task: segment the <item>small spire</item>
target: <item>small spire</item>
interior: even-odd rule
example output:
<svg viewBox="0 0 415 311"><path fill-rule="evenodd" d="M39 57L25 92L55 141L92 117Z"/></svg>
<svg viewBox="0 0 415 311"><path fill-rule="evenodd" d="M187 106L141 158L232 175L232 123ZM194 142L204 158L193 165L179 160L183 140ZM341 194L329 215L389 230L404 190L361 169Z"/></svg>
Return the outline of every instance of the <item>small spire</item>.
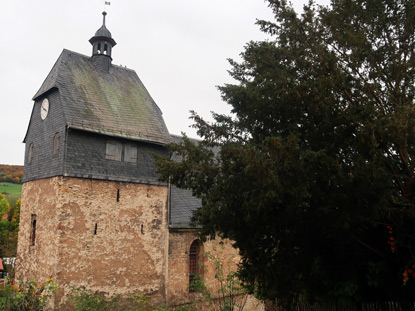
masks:
<svg viewBox="0 0 415 311"><path fill-rule="evenodd" d="M103 19L103 26L105 26L105 21L107 13L104 11L103 13L102 11Z"/></svg>
<svg viewBox="0 0 415 311"><path fill-rule="evenodd" d="M95 58L95 56L102 58L101 56L105 56L111 60L112 60L112 49L116 44L115 40L112 37L111 32L107 29L106 25L106 17L107 13L104 11L102 12L103 18L103 25L96 31L95 35L88 41L93 45L92 57Z"/></svg>

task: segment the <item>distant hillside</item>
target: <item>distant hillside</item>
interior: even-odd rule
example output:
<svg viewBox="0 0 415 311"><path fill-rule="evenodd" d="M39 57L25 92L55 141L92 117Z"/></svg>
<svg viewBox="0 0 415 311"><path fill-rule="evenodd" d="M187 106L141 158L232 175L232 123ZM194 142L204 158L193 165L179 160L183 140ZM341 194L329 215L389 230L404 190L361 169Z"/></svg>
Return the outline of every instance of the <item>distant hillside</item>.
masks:
<svg viewBox="0 0 415 311"><path fill-rule="evenodd" d="M0 164L0 182L5 182L16 183L20 184L22 182L23 174L23 166L17 165L8 165Z"/></svg>

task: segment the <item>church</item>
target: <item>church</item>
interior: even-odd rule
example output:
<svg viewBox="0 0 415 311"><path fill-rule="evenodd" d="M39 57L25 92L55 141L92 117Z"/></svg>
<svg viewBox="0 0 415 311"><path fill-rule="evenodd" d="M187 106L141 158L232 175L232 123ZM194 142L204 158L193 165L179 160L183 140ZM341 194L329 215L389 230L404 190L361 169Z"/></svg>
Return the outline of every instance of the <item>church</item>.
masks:
<svg viewBox="0 0 415 311"><path fill-rule="evenodd" d="M215 248L217 241L200 242L190 224L191 212L200 206L200 202L187 190L182 190L158 180L152 154L170 155L165 145L181 138L169 133L161 111L134 70L112 64L113 49L117 44L106 26L106 13L103 12L103 24L89 41L92 46L92 55L88 56L64 49L33 99L33 108L25 139L25 161L16 275L18 279L42 282L52 278L59 287L54 301L58 305L69 292L71 287L80 287L108 295L135 293L145 295L158 304L173 306L193 301L197 295L189 285L195 276L203 273L208 283L214 281L214 270L201 268L205 260L203 254ZM230 242L220 241L225 245L223 256L231 258L237 255Z"/></svg>

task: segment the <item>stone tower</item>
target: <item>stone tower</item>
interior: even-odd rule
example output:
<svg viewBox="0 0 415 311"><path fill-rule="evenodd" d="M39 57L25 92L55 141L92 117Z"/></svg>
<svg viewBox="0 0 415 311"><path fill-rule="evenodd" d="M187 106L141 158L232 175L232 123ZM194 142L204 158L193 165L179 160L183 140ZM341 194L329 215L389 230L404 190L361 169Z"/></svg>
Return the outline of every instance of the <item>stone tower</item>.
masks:
<svg viewBox="0 0 415 311"><path fill-rule="evenodd" d="M34 104L30 121L24 141L26 148L18 251L17 278L42 282L52 277L59 286L60 296L71 286L83 286L92 290L112 294L131 292L146 294L161 302L166 302L166 280L168 237L168 185L158 182L151 153L167 154L164 145L172 140L162 117L162 113L134 71L112 64L112 50L116 43L106 27L104 11L102 26L89 41L93 45L92 56L86 56L67 50L63 51L39 90L33 98Z"/></svg>

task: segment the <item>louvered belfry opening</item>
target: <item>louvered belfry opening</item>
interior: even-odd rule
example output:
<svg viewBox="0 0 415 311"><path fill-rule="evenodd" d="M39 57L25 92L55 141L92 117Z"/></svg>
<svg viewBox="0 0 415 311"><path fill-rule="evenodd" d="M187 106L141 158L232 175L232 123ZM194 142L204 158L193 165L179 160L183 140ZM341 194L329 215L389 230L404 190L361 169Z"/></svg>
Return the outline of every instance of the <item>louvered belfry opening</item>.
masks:
<svg viewBox="0 0 415 311"><path fill-rule="evenodd" d="M194 292L195 290L191 285L194 280L196 279L199 274L199 256L200 248L199 244L197 240L196 240L191 244L189 254L189 290L190 292Z"/></svg>

